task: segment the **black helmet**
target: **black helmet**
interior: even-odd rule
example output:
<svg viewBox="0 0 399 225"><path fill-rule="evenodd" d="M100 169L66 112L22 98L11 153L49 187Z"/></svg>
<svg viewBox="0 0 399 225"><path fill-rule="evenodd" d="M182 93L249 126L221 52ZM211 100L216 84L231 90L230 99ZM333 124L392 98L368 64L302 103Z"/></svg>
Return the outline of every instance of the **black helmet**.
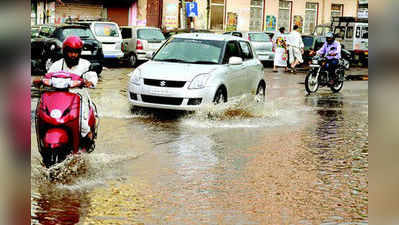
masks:
<svg viewBox="0 0 399 225"><path fill-rule="evenodd" d="M332 32L328 32L326 35L326 40L328 44L330 44L334 43L335 39L335 37L333 33Z"/></svg>

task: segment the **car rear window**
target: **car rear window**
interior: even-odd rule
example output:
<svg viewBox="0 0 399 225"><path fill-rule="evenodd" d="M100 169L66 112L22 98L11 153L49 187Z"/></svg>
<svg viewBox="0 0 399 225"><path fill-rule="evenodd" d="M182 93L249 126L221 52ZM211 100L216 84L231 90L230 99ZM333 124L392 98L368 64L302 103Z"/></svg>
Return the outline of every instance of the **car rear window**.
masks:
<svg viewBox="0 0 399 225"><path fill-rule="evenodd" d="M73 35L78 36L82 39L94 39L94 37L90 29L82 28L67 28L62 30L62 35L60 35L59 39L62 41L66 39L68 36Z"/></svg>
<svg viewBox="0 0 399 225"><path fill-rule="evenodd" d="M117 25L110 23L96 23L94 26L94 30L96 35L98 36L105 37L119 37L119 34Z"/></svg>
<svg viewBox="0 0 399 225"><path fill-rule="evenodd" d="M271 42L271 40L269 36L267 34L263 33L249 33L249 37L250 41L255 42Z"/></svg>
<svg viewBox="0 0 399 225"><path fill-rule="evenodd" d="M165 40L165 38L161 31L156 29L139 29L137 32L138 39L147 40Z"/></svg>

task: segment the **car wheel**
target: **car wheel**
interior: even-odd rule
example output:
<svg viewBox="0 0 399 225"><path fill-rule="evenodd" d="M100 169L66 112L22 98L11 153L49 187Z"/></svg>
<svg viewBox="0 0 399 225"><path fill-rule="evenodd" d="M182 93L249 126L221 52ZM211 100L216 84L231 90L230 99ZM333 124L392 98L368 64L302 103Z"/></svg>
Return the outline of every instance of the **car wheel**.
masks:
<svg viewBox="0 0 399 225"><path fill-rule="evenodd" d="M129 62L130 66L135 67L137 64L137 58L136 54L132 53L129 57Z"/></svg>
<svg viewBox="0 0 399 225"><path fill-rule="evenodd" d="M222 87L219 87L215 94L214 99L213 101L215 105L222 103L227 102L227 95Z"/></svg>
<svg viewBox="0 0 399 225"><path fill-rule="evenodd" d="M266 89L264 83L260 83L258 86L256 93L256 102L265 102L265 94L266 96L265 89Z"/></svg>

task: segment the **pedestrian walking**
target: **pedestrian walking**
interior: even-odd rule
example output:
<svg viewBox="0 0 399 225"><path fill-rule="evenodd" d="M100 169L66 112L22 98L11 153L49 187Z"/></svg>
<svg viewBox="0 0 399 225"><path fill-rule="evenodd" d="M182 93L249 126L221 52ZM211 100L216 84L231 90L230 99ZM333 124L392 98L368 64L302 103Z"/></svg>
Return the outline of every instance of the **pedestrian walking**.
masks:
<svg viewBox="0 0 399 225"><path fill-rule="evenodd" d="M287 67L287 58L288 54L287 53L286 36L284 35L285 29L284 27L281 27L278 32L274 35L272 40L273 44L273 51L275 52L274 63L273 72L277 72L277 67L284 67L286 72L287 72L288 68Z"/></svg>
<svg viewBox="0 0 399 225"><path fill-rule="evenodd" d="M304 52L304 45L301 34L298 31L298 25L294 25L293 30L290 34L287 39L287 42L289 54L289 60L291 67L291 72L295 74L296 72L296 68L295 68L298 64L303 63L303 60L302 55Z"/></svg>

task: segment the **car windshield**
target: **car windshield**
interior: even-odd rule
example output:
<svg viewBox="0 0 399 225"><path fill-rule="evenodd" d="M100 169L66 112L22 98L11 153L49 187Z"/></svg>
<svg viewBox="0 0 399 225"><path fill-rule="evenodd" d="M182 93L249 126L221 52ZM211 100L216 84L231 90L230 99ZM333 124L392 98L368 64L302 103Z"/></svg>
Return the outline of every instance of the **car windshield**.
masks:
<svg viewBox="0 0 399 225"><path fill-rule="evenodd" d="M219 64L221 56L224 43L223 41L211 40L203 40L180 38L171 38L159 51L153 58L154 61L159 61L180 62L185 63L208 64Z"/></svg>
<svg viewBox="0 0 399 225"><path fill-rule="evenodd" d="M137 34L138 38L138 39L147 40L165 40L165 38L161 31L156 29L139 29Z"/></svg>
<svg viewBox="0 0 399 225"><path fill-rule="evenodd" d="M111 23L96 23L94 26L94 31L97 36L106 37L119 37L118 27L115 24Z"/></svg>
<svg viewBox="0 0 399 225"><path fill-rule="evenodd" d="M267 34L263 33L250 33L249 36L251 42L269 42L271 41L269 36Z"/></svg>
<svg viewBox="0 0 399 225"><path fill-rule="evenodd" d="M302 38L305 48L312 48L313 46L313 37L307 36L303 36Z"/></svg>
<svg viewBox="0 0 399 225"><path fill-rule="evenodd" d="M62 42L64 40L69 36L72 35L78 36L82 39L94 39L94 37L90 29L86 28L67 28L62 30L62 34L60 38Z"/></svg>

